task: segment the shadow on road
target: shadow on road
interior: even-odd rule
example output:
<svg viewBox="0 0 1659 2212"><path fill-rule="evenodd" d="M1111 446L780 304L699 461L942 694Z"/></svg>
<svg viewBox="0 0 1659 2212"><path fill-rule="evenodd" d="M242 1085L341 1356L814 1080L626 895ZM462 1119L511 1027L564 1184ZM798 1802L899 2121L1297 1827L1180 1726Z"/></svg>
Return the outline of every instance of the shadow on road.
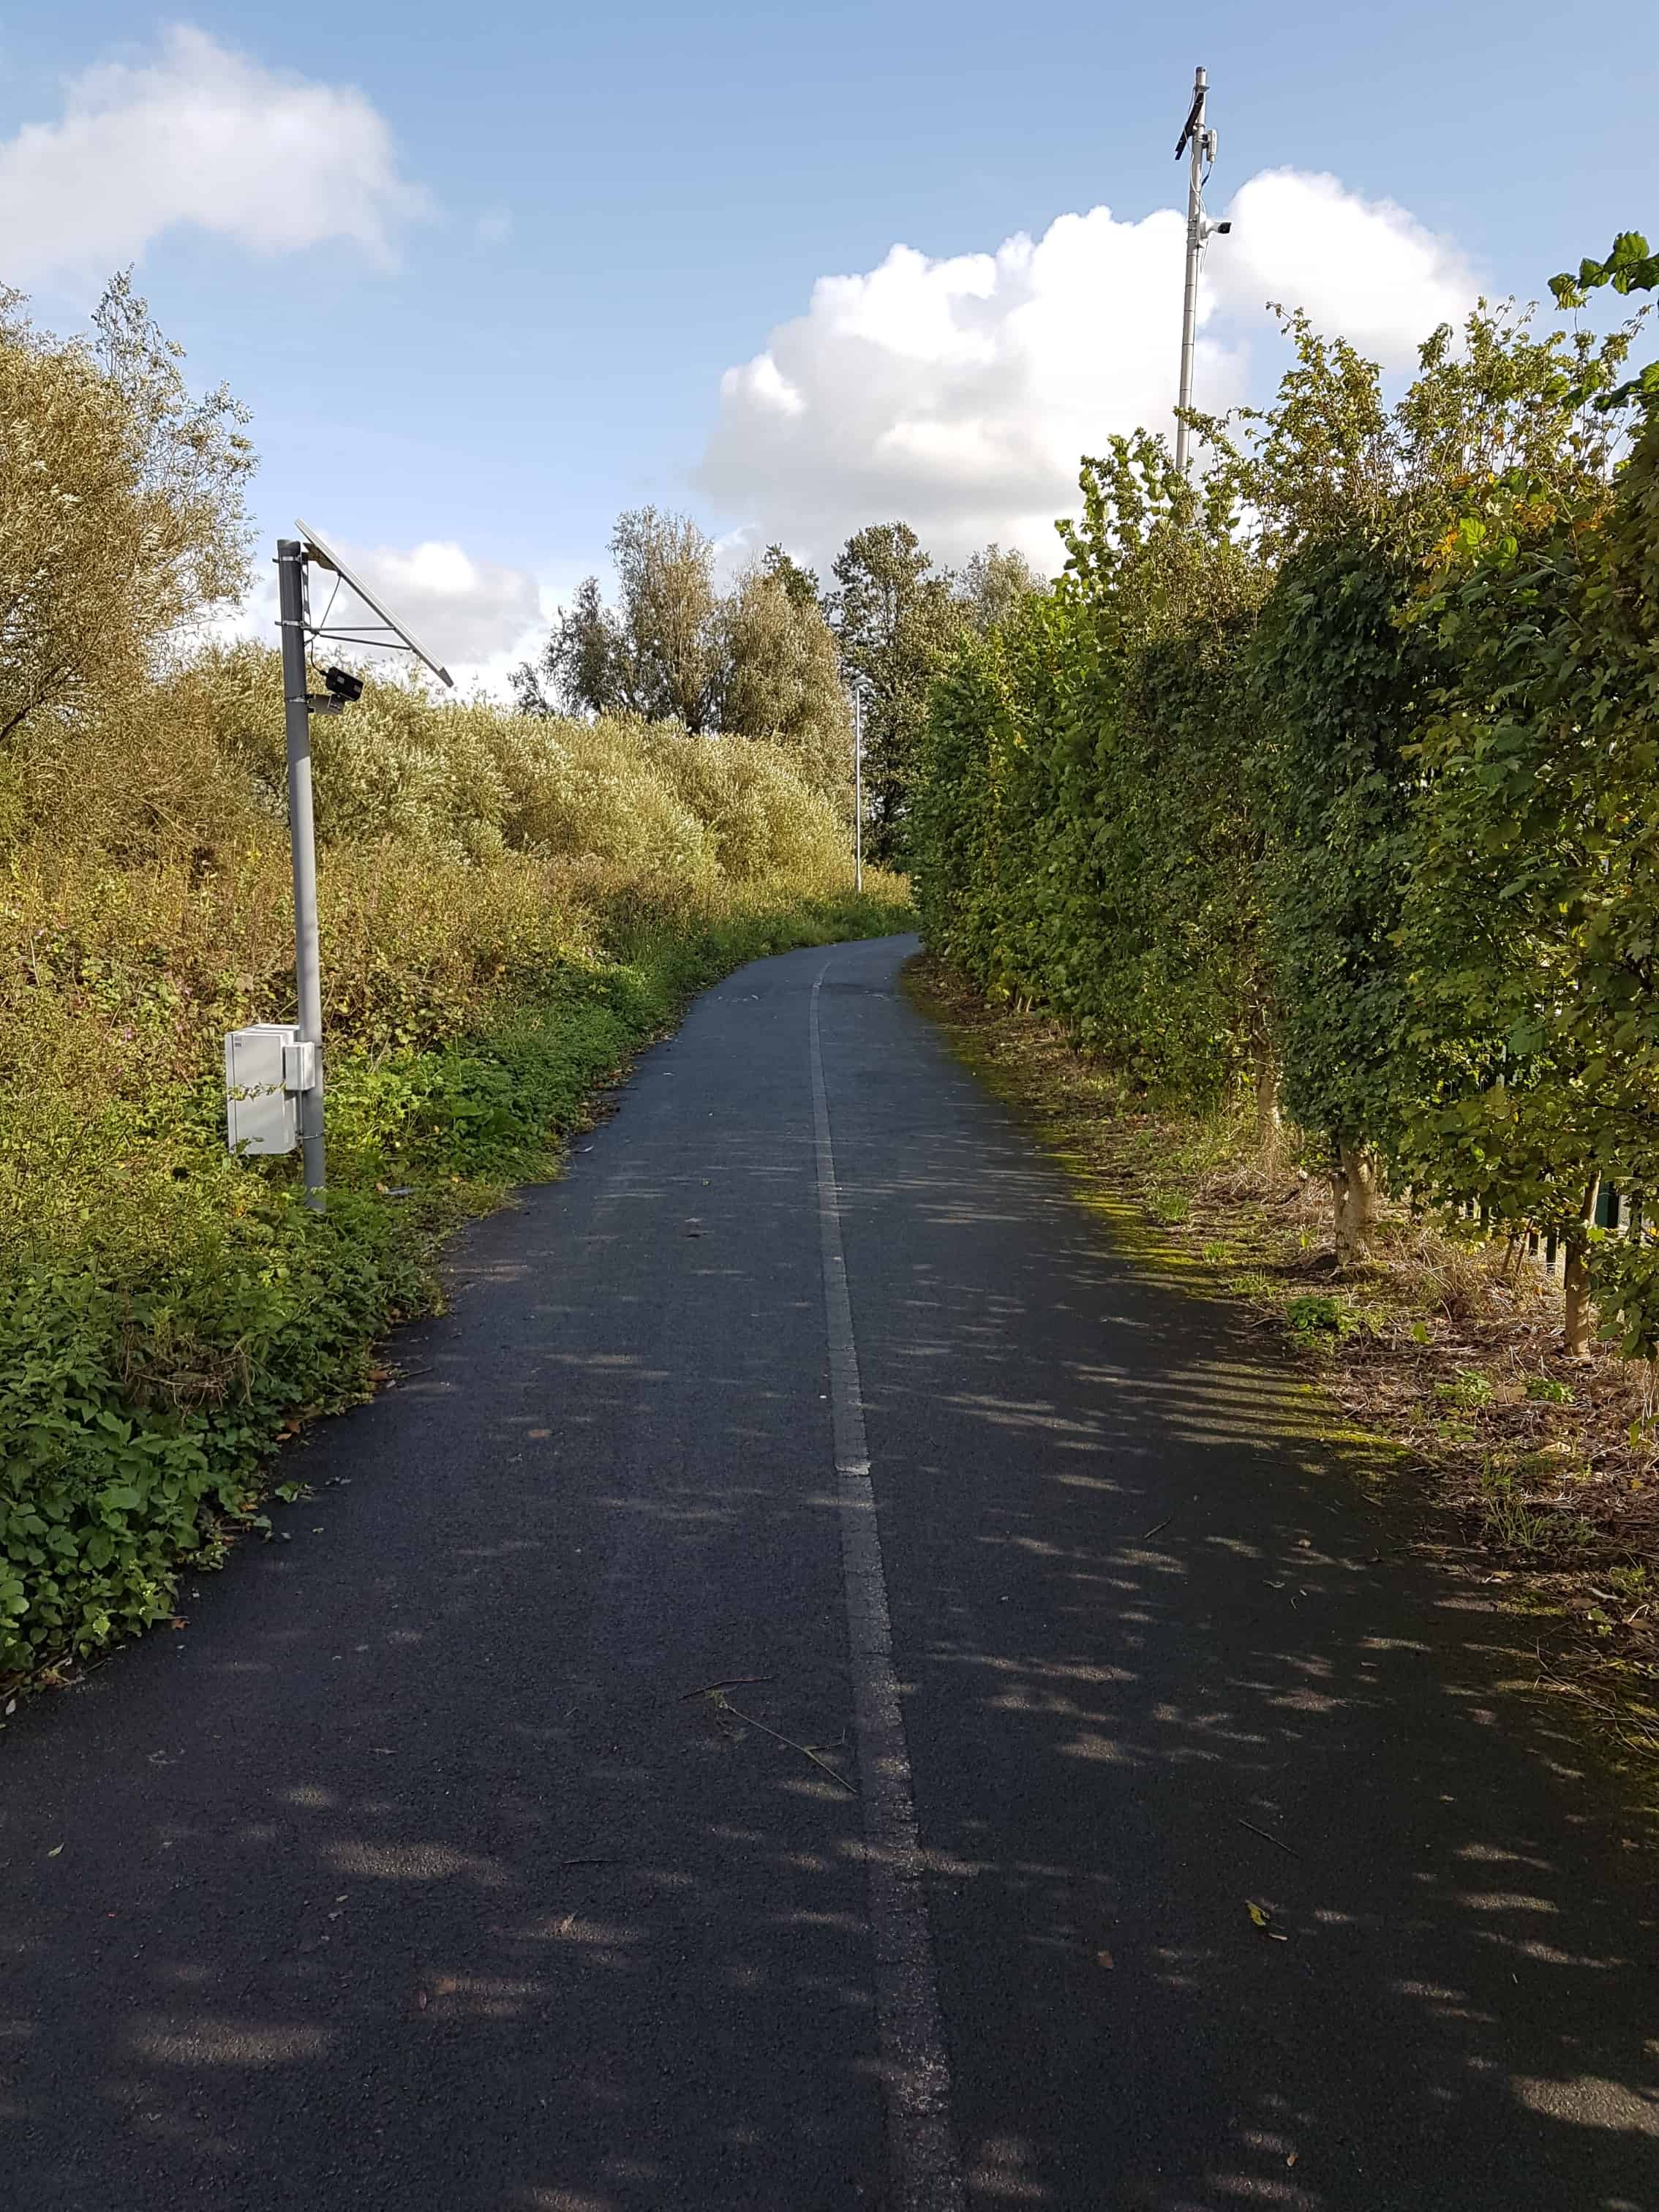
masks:
<svg viewBox="0 0 1659 2212"><path fill-rule="evenodd" d="M923 1829L935 1870L934 1917L969 2172L976 2202L1214 2211L1218 2208L1553 2207L1628 2212L1659 2203L1659 2013L1651 1826L1621 1808L1578 1728L1534 1692L1540 1672L1528 1623L1475 1579L1400 1557L1394 1522L1369 1506L1316 1395L1227 1307L1195 1297L1175 1273L1115 1259L1097 1227L994 1109L885 1141L879 1109L848 1104L849 1265L859 1298L875 1454Z"/></svg>

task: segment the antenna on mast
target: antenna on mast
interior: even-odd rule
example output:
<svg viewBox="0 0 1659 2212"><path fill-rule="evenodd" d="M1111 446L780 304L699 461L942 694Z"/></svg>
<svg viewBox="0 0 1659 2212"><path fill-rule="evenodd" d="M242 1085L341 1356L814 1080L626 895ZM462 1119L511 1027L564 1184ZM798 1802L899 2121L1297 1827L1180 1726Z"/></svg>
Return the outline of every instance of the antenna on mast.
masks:
<svg viewBox="0 0 1659 2212"><path fill-rule="evenodd" d="M1176 441L1176 465L1184 472L1188 462L1189 431L1186 416L1191 406L1198 281L1205 246L1211 234L1224 234L1231 229L1230 222L1210 222L1205 212L1201 193L1217 155L1217 134L1206 123L1207 75L1201 65L1195 70L1192 104L1176 147L1176 159L1189 154L1189 174L1185 282Z"/></svg>

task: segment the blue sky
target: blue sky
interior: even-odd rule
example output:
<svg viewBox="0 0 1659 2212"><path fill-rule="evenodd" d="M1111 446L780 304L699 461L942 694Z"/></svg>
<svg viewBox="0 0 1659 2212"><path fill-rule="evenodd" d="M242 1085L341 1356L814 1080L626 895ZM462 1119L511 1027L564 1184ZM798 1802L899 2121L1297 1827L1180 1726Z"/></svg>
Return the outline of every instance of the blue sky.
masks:
<svg viewBox="0 0 1659 2212"><path fill-rule="evenodd" d="M1139 225L1181 194L1173 146L1195 60L1208 66L1221 147L1212 210L1264 170L1334 178L1343 191L1258 196L1249 240L1212 246L1211 399L1260 389L1274 356L1258 317L1261 282L1306 294L1324 320L1364 319L1379 249L1405 240L1377 348L1474 285L1536 295L1547 275L1630 224L1656 228L1644 130L1659 71L1595 39L1583 9L1459 0L1446 7L1017 10L982 3L603 6L292 5L283 15L216 4L161 16L73 1L0 19L0 278L24 284L46 322L70 327L115 262L137 259L140 287L203 380L223 379L253 408L261 525L272 531L298 509L362 548L457 547L521 615L532 578L554 594L599 556L617 510L647 501L693 508L712 528L782 535L818 559L848 516L913 509L952 553L979 532L1026 538L1055 507L1058 455L1167 402L1175 356L1164 261L1179 267L1179 233ZM916 258L807 312L820 277L876 273L898 243ZM291 171L258 135L286 91L294 103ZM766 375L721 397L722 374L761 356L791 322ZM1018 234L1048 244L1036 258L984 259ZM1050 227L1105 204L1116 225ZM300 243L272 251L294 201Z"/></svg>

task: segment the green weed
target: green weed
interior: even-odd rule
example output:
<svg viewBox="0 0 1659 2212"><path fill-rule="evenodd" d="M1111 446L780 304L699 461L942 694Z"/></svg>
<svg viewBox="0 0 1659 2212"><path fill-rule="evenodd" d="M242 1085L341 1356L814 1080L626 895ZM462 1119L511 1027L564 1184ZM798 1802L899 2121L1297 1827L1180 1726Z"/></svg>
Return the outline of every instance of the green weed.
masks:
<svg viewBox="0 0 1659 2212"><path fill-rule="evenodd" d="M1486 1499L1482 1505L1482 1533L1486 1540L1504 1549L1519 1552L1537 1552L1548 1547L1553 1517L1539 1512L1511 1497L1503 1496Z"/></svg>
<svg viewBox="0 0 1659 2212"><path fill-rule="evenodd" d="M1493 1387L1489 1378L1476 1370L1461 1369L1456 1370L1454 1380L1436 1384L1436 1396L1443 1403L1465 1411L1477 1411L1489 1405L1493 1398Z"/></svg>
<svg viewBox="0 0 1659 2212"><path fill-rule="evenodd" d="M1328 1294L1304 1294L1289 1299L1282 1310L1285 1324L1294 1334L1304 1339L1340 1338L1351 1333L1359 1326L1358 1318L1341 1297Z"/></svg>

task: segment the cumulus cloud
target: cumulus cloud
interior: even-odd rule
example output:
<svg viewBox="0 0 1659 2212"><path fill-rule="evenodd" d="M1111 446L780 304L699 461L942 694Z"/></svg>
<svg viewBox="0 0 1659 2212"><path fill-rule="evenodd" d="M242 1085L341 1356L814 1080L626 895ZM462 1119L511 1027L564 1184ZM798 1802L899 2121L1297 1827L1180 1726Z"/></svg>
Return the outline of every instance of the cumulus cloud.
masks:
<svg viewBox="0 0 1659 2212"><path fill-rule="evenodd" d="M406 552L384 548L356 551L343 547L340 553L367 585L451 671L487 661L512 647L541 620L541 597L536 580L527 571L473 558L453 542L428 541ZM366 615L349 587L342 586L335 601L331 625L350 629ZM311 580L313 615L319 615L333 587L333 579L319 572Z"/></svg>
<svg viewBox="0 0 1659 2212"><path fill-rule="evenodd" d="M140 256L159 235L179 225L216 234L257 254L270 255L331 241L351 242L380 264L392 260L397 227L425 208L424 195L400 178L388 125L361 94L264 67L187 26L167 31L154 61L98 66L70 84L60 120L27 125L0 146L0 277L17 284L94 279Z"/></svg>
<svg viewBox="0 0 1659 2212"><path fill-rule="evenodd" d="M1052 519L1075 510L1078 458L1139 426L1173 431L1185 215L1172 209L1124 222L1103 207L1058 218L1038 240L1018 234L992 252L935 260L901 245L869 273L820 278L804 315L775 330L764 351L722 378L719 416L697 474L701 489L735 518L748 543L778 538L821 563L863 522L902 515L948 561L995 538L1052 570L1058 557ZM1392 203L1364 201L1331 178L1276 171L1251 179L1234 201L1232 234L1213 245L1201 298L1195 393L1206 411L1221 411L1249 395L1251 336L1264 328L1266 300L1304 306L1324 329L1343 331L1394 368L1438 321L1472 303L1474 283L1461 258Z"/></svg>
<svg viewBox="0 0 1659 2212"><path fill-rule="evenodd" d="M1479 288L1470 264L1454 244L1436 236L1390 200L1367 201L1346 190L1335 177L1281 169L1259 173L1243 186L1229 210L1234 231L1211 249L1206 273L1212 299L1218 309L1236 313L1258 307L1270 298L1305 309L1318 329L1344 337L1387 369L1412 367L1420 342L1442 321L1458 322L1472 303Z"/></svg>
<svg viewBox="0 0 1659 2212"><path fill-rule="evenodd" d="M993 252L935 260L900 245L870 274L821 278L805 315L775 330L765 351L723 378L720 419L699 471L702 488L722 506L823 556L862 521L902 514L947 558L995 537L1052 563L1054 517L1067 508L1080 453L1099 445L1109 430L1168 420L1172 395L1164 358L1181 309L1182 219L1168 210L1128 223L1103 209L1060 217L1039 241L1018 234ZM1210 351L1206 388L1237 387L1236 365Z"/></svg>

